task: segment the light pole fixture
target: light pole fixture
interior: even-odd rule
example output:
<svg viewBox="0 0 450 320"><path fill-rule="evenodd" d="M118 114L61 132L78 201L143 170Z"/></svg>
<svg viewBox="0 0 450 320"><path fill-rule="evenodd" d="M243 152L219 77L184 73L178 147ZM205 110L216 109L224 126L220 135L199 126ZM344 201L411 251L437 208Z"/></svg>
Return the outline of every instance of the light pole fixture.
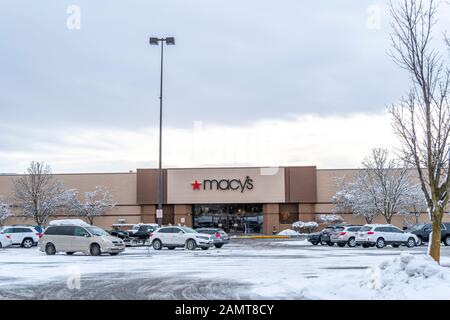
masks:
<svg viewBox="0 0 450 320"><path fill-rule="evenodd" d="M162 112L163 90L163 60L164 46L164 42L168 45L175 45L175 38L173 37L160 38L154 37L150 37L149 41L150 45L159 45L161 42L160 75L160 94L159 98L160 102L159 119L159 184L158 207L156 212L157 222L160 227L162 225L163 209L163 185L162 162Z"/></svg>

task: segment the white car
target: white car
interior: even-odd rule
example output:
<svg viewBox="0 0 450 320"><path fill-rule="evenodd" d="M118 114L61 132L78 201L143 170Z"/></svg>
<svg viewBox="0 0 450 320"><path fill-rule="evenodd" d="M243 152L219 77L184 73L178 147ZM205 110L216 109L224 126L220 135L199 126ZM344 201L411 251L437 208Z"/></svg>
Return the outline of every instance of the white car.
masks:
<svg viewBox="0 0 450 320"><path fill-rule="evenodd" d="M12 243L11 236L9 235L1 234L1 233L3 229L4 228L0 228L0 248L4 248L12 245Z"/></svg>
<svg viewBox="0 0 450 320"><path fill-rule="evenodd" d="M75 220L67 219L65 220L56 220L52 221L42 237L39 241L39 249L49 255L53 255L59 252L64 252L68 255L72 255L76 252L82 252L94 256L98 256L105 252L111 255L117 255L125 250L125 244L121 239L112 236L102 229L98 227L90 225L80 220Z"/></svg>
<svg viewBox="0 0 450 320"><path fill-rule="evenodd" d="M35 228L28 226L4 226L0 233L11 239L13 245L19 245L24 248L30 248L34 246L39 242L40 235Z"/></svg>
<svg viewBox="0 0 450 320"><path fill-rule="evenodd" d="M356 239L358 231L360 230L362 226L352 225L344 225L342 226L336 227L334 231L331 235L330 238L330 242L334 244L335 243L339 244L337 245L343 248L346 244L350 247L355 247L356 245Z"/></svg>
<svg viewBox="0 0 450 320"><path fill-rule="evenodd" d="M401 245L405 245L408 247L414 247L418 241L417 236L411 233L405 232L394 226L389 224L366 224L361 228L357 234L356 241L357 245L361 245L364 247L375 246L378 248L382 248L387 245L391 245L394 247L398 247Z"/></svg>
<svg viewBox="0 0 450 320"><path fill-rule="evenodd" d="M185 247L190 250L193 250L199 247L204 250L210 249L209 247L213 246L213 239L211 235L199 233L192 228L175 226L169 226L160 228L152 233L150 237L150 242L155 250L159 250L165 247L172 250L178 247Z"/></svg>

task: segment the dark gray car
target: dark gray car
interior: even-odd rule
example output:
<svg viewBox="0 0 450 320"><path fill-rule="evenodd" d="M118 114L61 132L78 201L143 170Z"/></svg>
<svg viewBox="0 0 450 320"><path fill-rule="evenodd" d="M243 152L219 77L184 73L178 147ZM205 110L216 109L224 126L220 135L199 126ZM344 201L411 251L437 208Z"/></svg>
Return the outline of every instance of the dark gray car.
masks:
<svg viewBox="0 0 450 320"><path fill-rule="evenodd" d="M213 236L213 243L216 248L220 248L225 244L226 244L230 241L230 237L228 235L223 229L217 228L199 228L194 230L198 231L197 232L205 234L209 234Z"/></svg>

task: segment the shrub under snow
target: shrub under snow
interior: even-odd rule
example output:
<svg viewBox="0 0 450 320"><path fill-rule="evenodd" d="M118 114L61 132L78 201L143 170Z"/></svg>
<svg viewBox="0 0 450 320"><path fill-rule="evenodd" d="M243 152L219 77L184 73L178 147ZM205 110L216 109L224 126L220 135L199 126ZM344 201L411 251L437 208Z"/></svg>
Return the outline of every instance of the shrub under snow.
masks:
<svg viewBox="0 0 450 320"><path fill-rule="evenodd" d="M318 223L314 221L305 222L301 221L297 221L292 224L292 229L300 233L308 233L312 232L318 227Z"/></svg>
<svg viewBox="0 0 450 320"><path fill-rule="evenodd" d="M335 224L344 222L344 220L342 216L334 214L322 214L318 216L318 221L328 224Z"/></svg>
<svg viewBox="0 0 450 320"><path fill-rule="evenodd" d="M428 255L414 255L403 253L400 256L392 260L385 261L377 267L369 269L368 278L360 283L368 288L377 291L376 296L383 298L397 298L416 299L418 295L430 299L450 299L450 270L441 266Z"/></svg>

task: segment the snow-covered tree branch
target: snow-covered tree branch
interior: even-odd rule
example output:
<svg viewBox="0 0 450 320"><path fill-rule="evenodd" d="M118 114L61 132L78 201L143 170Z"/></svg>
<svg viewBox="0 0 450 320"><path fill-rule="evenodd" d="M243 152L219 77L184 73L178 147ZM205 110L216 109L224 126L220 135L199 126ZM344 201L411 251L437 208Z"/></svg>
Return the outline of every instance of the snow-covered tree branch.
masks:
<svg viewBox="0 0 450 320"><path fill-rule="evenodd" d="M49 218L57 213L59 208L64 206L67 202L67 193L62 182L55 179L51 172L51 168L43 163L33 161L28 169L26 174L18 178L14 181L15 185L15 200L17 205L22 209L22 213L24 217L32 218L40 227L45 226Z"/></svg>
<svg viewBox="0 0 450 320"><path fill-rule="evenodd" d="M80 199L78 192L75 190L71 190L71 194L69 202L69 211L73 214L82 217L84 217L88 220L90 224L93 224L94 218L102 215L106 213L106 211L115 207L116 203L115 203L111 194L106 187L100 186L96 186L95 190L84 193L84 199Z"/></svg>

